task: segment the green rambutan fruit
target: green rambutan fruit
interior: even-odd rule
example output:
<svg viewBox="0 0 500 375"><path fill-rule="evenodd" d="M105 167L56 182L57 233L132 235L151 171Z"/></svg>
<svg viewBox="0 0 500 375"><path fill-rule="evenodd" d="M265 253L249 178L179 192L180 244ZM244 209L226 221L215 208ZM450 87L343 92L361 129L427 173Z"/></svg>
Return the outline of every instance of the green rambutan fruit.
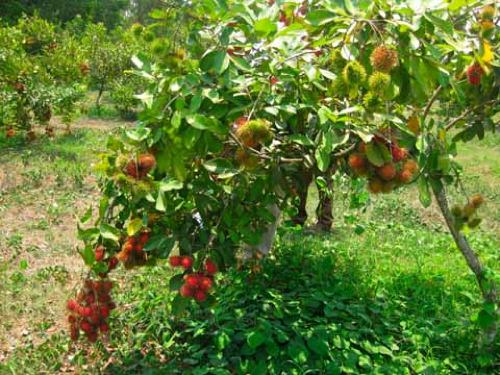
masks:
<svg viewBox="0 0 500 375"><path fill-rule="evenodd" d="M390 85L391 80L390 75L382 72L374 72L369 78L368 82L370 91L371 91L376 94L382 96L384 96L386 92Z"/></svg>
<svg viewBox="0 0 500 375"><path fill-rule="evenodd" d="M264 119L256 119L248 122L244 125L237 129L236 134L237 136L244 145L248 147L256 147L257 145L269 142L273 137L273 135L270 122Z"/></svg>
<svg viewBox="0 0 500 375"><path fill-rule="evenodd" d="M331 88L330 87L330 92L332 96L341 98L347 96L349 90L344 80L341 76L338 76L333 82Z"/></svg>
<svg viewBox="0 0 500 375"><path fill-rule="evenodd" d="M338 73L342 72L347 63L347 61L343 58L339 49L335 49L331 54L329 58L329 60L330 66L333 72Z"/></svg>
<svg viewBox="0 0 500 375"><path fill-rule="evenodd" d="M342 75L344 80L348 87L357 87L363 84L366 79L366 71L364 67L360 63L356 61L351 61L343 68Z"/></svg>
<svg viewBox="0 0 500 375"><path fill-rule="evenodd" d="M143 36L144 41L148 42L152 42L156 37L154 33L152 31L148 30L144 32L143 32L142 36Z"/></svg>
<svg viewBox="0 0 500 375"><path fill-rule="evenodd" d="M162 39L155 39L151 44L151 49L152 53L158 56L161 56L165 54L168 50L168 43L166 40Z"/></svg>
<svg viewBox="0 0 500 375"><path fill-rule="evenodd" d="M363 101L365 108L372 111L376 109L381 105L382 102L381 97L372 92L369 92L364 96Z"/></svg>
<svg viewBox="0 0 500 375"><path fill-rule="evenodd" d="M132 33L135 37L138 37L143 33L144 29L143 25L142 25L139 23L134 23L131 27L130 29Z"/></svg>

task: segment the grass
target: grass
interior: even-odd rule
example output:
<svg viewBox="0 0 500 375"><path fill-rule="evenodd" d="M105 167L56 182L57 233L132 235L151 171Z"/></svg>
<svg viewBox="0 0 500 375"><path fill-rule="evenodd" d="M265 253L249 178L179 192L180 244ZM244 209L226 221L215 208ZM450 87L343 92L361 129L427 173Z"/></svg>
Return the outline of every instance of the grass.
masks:
<svg viewBox="0 0 500 375"><path fill-rule="evenodd" d="M340 178L335 182L335 228L331 234L315 235L293 229L282 229L273 255L262 263L263 272L232 272L219 278L216 293L218 303L208 311L191 305L188 316L173 319L169 306L172 296L167 282L173 271L165 264L133 271L117 270L115 298L119 307L112 319L112 333L109 342L92 347L81 344L73 346L66 335L64 320L64 300L78 280L84 265L75 254L75 214L80 214L99 200L91 165L104 146L105 132L79 130L72 135L28 145L17 139L7 140L0 138L0 165L10 178L0 189L0 267L2 327L0 331L0 374L54 374L66 372L84 374L315 374L365 373L386 374L492 374L500 365L500 345L497 341L493 354L478 350L479 331L474 321L481 302L476 282L446 231L435 206L425 210L420 207L415 189L411 188L371 199L366 208L349 210L351 184ZM469 234L472 244L486 265L498 274L500 261L498 231L500 220L498 203L500 175L500 136L492 135L487 142L474 142L461 148L461 160L465 166L464 185L468 193L482 192L489 200L482 213L486 220L480 229ZM310 189L309 211L314 212L317 191ZM459 200L461 192L450 190L453 200Z"/></svg>

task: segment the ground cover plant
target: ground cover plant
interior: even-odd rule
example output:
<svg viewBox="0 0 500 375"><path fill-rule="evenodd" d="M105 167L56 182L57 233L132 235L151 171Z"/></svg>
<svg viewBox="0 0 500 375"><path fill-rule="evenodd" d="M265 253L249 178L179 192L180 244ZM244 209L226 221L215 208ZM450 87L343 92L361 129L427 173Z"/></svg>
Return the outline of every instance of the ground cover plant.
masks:
<svg viewBox="0 0 500 375"><path fill-rule="evenodd" d="M384 0L372 2L237 1L196 1L185 11L169 1L150 13L151 22L113 30L76 19L61 26L36 18L0 28L0 37L15 41L11 48L0 49L2 89L0 200L2 212L2 278L6 287L3 293L2 370L8 373L239 373L243 374L440 373L494 373L499 367L498 314L498 107L497 10L493 4L452 2L421 4ZM55 128L75 122L78 111L83 115L66 135L55 138ZM116 113L137 123L121 126L110 120ZM316 206L317 225L309 229ZM117 113L100 103L112 101ZM33 126L45 125L45 136ZM79 254L86 269L74 259ZM88 107L78 109L84 97Z"/></svg>

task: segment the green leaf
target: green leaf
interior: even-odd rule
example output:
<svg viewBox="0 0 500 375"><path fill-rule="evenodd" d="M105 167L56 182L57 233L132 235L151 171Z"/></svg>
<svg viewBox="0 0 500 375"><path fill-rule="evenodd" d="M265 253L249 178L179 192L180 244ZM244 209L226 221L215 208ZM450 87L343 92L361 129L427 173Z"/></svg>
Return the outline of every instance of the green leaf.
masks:
<svg viewBox="0 0 500 375"><path fill-rule="evenodd" d="M427 181L424 176L420 176L418 180L419 199L422 204L426 208L430 206L431 202L432 202L430 192L429 185Z"/></svg>
<svg viewBox="0 0 500 375"><path fill-rule="evenodd" d="M95 253L92 246L89 245L84 248L84 249L80 251L80 254L84 262L87 266L91 266L94 262L95 264Z"/></svg>
<svg viewBox="0 0 500 375"><path fill-rule="evenodd" d="M385 163L386 159L385 153L383 149L385 146L375 143L370 143L366 145L366 153L367 157L371 164L372 164L378 167L382 166Z"/></svg>
<svg viewBox="0 0 500 375"><path fill-rule="evenodd" d="M322 356L327 356L329 352L329 348L328 343L325 339L315 336L312 336L307 342L308 347L314 352L319 355Z"/></svg>
<svg viewBox="0 0 500 375"><path fill-rule="evenodd" d="M198 114L188 115L186 119L189 125L190 125L194 128L201 130L207 130L213 133L220 134L222 131L221 124L217 119Z"/></svg>
<svg viewBox="0 0 500 375"><path fill-rule="evenodd" d="M182 274L178 274L170 278L169 283L169 289L172 291L178 291L184 283L184 275Z"/></svg>
<svg viewBox="0 0 500 375"><path fill-rule="evenodd" d="M304 146L314 146L314 142L306 135L302 134L294 134L289 137L289 139L290 141Z"/></svg>
<svg viewBox="0 0 500 375"><path fill-rule="evenodd" d="M494 325L496 321L494 313L493 314L493 315L484 309L483 309L479 311L477 319L477 322L480 328L484 330L489 328L493 326Z"/></svg>
<svg viewBox="0 0 500 375"><path fill-rule="evenodd" d="M239 69L243 71L249 71L251 70L251 66L250 65L244 58L236 56L230 56L230 59L233 64Z"/></svg>
<svg viewBox="0 0 500 375"><path fill-rule="evenodd" d="M247 336L247 342L250 347L254 349L258 347L263 344L266 340L266 336L263 332L259 331L251 331Z"/></svg>
<svg viewBox="0 0 500 375"><path fill-rule="evenodd" d="M306 19L311 25L316 26L320 26L331 22L335 20L336 16L336 14L332 12L325 10L314 10L316 11L309 12L306 17Z"/></svg>
<svg viewBox="0 0 500 375"><path fill-rule="evenodd" d="M109 205L109 199L107 196L103 196L100 201L99 204L99 216L100 218L104 218L108 209Z"/></svg>
<svg viewBox="0 0 500 375"><path fill-rule="evenodd" d="M287 351L290 356L295 362L300 363L305 363L307 362L308 354L309 354L307 348L299 341L297 340L293 340L288 346Z"/></svg>
<svg viewBox="0 0 500 375"><path fill-rule="evenodd" d="M328 168L330 164L330 152L323 146L325 145L321 145L316 149L315 154L315 156L318 168L320 171L325 172Z"/></svg>
<svg viewBox="0 0 500 375"><path fill-rule="evenodd" d="M165 196L164 192L160 191L159 190L157 200L156 198L155 208L157 211L164 212L166 211L166 207Z"/></svg>
<svg viewBox="0 0 500 375"><path fill-rule="evenodd" d="M221 74L229 67L230 61L229 55L224 51L211 51L202 58L200 62L200 66L204 71L208 72L212 71L218 74Z"/></svg>
<svg viewBox="0 0 500 375"><path fill-rule="evenodd" d="M266 36L277 31L277 24L272 19L268 18L262 18L264 19L260 19L255 22L254 27L255 31L259 34Z"/></svg>
<svg viewBox="0 0 500 375"><path fill-rule="evenodd" d="M219 175L220 178L228 178L233 176L239 173L239 170L233 166L233 165L229 160L225 159L217 158L219 159L213 159L203 163L204 168L208 171L215 174Z"/></svg>
<svg viewBox="0 0 500 375"><path fill-rule="evenodd" d="M80 219L81 224L82 223L86 223L92 216L92 206L90 206L85 213Z"/></svg>
<svg viewBox="0 0 500 375"><path fill-rule="evenodd" d="M230 336L225 332L223 331L216 335L215 341L217 349L221 351L224 350L231 341L231 340Z"/></svg>
<svg viewBox="0 0 500 375"><path fill-rule="evenodd" d="M161 181L159 185L159 190L163 192L166 192L175 190L179 190L183 188L183 183L175 179L171 178L166 178Z"/></svg>
<svg viewBox="0 0 500 375"><path fill-rule="evenodd" d="M98 238L100 234L99 228L95 228L83 229L78 225L78 239L83 241L87 243L88 242L95 242Z"/></svg>
<svg viewBox="0 0 500 375"><path fill-rule="evenodd" d="M330 120L330 121L334 122L337 120L337 116L328 108L322 105L318 111L318 114L321 126L322 125L326 123L326 122Z"/></svg>
<svg viewBox="0 0 500 375"><path fill-rule="evenodd" d="M202 90L202 95L212 101L212 103L219 103L221 100L219 94L219 92L215 89L211 89L207 88Z"/></svg>
<svg viewBox="0 0 500 375"><path fill-rule="evenodd" d="M201 94L199 93L198 93L194 95L191 100L190 105L189 111L193 113L197 112L199 109L201 105L203 99Z"/></svg>
<svg viewBox="0 0 500 375"><path fill-rule="evenodd" d="M224 51L221 51L217 52L214 58L214 62L213 67L216 73L220 75L221 74L229 67L230 62L229 55Z"/></svg>
<svg viewBox="0 0 500 375"><path fill-rule="evenodd" d="M121 232L116 228L108 224L101 224L99 229L100 231L100 235L104 238L112 241L116 243L118 243L121 235Z"/></svg>
<svg viewBox="0 0 500 375"><path fill-rule="evenodd" d="M174 297L174 298L172 302L171 307L173 315L178 316L184 312L189 305L190 301L188 298L185 298L178 294Z"/></svg>
<svg viewBox="0 0 500 375"><path fill-rule="evenodd" d="M393 355L392 351L388 348L382 345L374 347L379 354L390 356L392 357Z"/></svg>
<svg viewBox="0 0 500 375"><path fill-rule="evenodd" d="M127 227L127 233L129 237L136 235L143 227L143 223L142 219L138 218L137 218L130 221Z"/></svg>
<svg viewBox="0 0 500 375"><path fill-rule="evenodd" d="M452 23L449 21L445 20L442 18L436 16L429 12L425 12L424 15L425 18L439 29L443 31L447 34L449 35L453 35L454 28Z"/></svg>
<svg viewBox="0 0 500 375"><path fill-rule="evenodd" d="M448 8L451 11L455 11L460 9L468 4L469 0L453 0L449 3Z"/></svg>
<svg viewBox="0 0 500 375"><path fill-rule="evenodd" d="M126 136L133 141L140 142L148 138L149 134L152 133L150 129L143 126L139 126L135 128L130 130L126 130Z"/></svg>

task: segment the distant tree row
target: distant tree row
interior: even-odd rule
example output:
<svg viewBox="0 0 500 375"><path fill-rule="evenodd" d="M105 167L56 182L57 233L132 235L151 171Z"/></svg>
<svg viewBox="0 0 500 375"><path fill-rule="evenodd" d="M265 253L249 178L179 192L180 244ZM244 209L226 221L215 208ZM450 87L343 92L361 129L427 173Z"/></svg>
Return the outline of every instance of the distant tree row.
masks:
<svg viewBox="0 0 500 375"><path fill-rule="evenodd" d="M156 8L175 7L181 6L182 0L108 0L104 1L86 0L2 0L0 3L0 19L5 22L14 25L23 14L30 15L38 14L40 17L55 23L65 23L73 19L79 14L83 19L93 22L102 22L106 27L111 29L117 26L137 22L144 23L148 21L148 16L151 11Z"/></svg>

